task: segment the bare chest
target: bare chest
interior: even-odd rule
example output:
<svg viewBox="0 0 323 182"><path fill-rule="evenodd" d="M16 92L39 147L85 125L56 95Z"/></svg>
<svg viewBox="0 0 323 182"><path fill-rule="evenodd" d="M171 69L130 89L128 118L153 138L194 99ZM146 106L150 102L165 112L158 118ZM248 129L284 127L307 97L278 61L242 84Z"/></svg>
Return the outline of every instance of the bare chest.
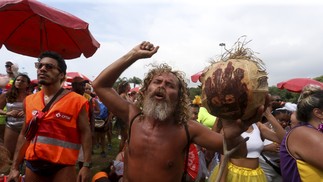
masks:
<svg viewBox="0 0 323 182"><path fill-rule="evenodd" d="M142 123L132 126L132 130L128 147L128 153L129 161L134 160L140 162L144 165L151 166L155 166L163 170L172 169L176 167L182 166L183 160L184 160L185 148L187 144L187 140L185 131L184 127L173 126L161 127L152 127L146 126Z"/></svg>

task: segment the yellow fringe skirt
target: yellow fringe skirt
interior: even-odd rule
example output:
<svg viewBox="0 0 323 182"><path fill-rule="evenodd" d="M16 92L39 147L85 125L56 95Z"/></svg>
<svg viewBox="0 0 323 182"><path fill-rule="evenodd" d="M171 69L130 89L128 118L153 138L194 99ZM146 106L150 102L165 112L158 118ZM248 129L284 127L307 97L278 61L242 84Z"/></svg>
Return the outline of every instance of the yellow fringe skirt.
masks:
<svg viewBox="0 0 323 182"><path fill-rule="evenodd" d="M266 177L262 169L259 166L257 169L253 169L242 167L237 166L233 164L230 162L228 162L228 170L227 174L226 179L227 182L267 182ZM211 175L210 174L209 182L214 182L216 179L217 174L219 170L219 165L217 165Z"/></svg>

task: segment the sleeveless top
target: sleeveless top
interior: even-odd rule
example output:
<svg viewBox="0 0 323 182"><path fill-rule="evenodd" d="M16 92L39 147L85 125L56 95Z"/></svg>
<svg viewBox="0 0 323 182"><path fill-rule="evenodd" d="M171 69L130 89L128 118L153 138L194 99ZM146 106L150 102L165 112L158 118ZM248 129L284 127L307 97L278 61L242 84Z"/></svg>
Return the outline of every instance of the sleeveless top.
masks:
<svg viewBox="0 0 323 182"><path fill-rule="evenodd" d="M249 140L246 142L248 154L247 153L247 158L258 158L263 150L264 144L261 138L260 131L257 125L255 124L256 123L252 124L253 129L250 133L246 132L244 132L240 135L244 138L249 137Z"/></svg>
<svg viewBox="0 0 323 182"><path fill-rule="evenodd" d="M210 114L205 107L200 107L198 114L198 120L197 118L198 122L199 122L210 129L212 129L213 126L215 122L216 118L216 117Z"/></svg>
<svg viewBox="0 0 323 182"><path fill-rule="evenodd" d="M282 177L284 182L295 182L308 181L323 182L323 171L321 171L313 166L309 164L304 161L294 158L289 151L288 148L287 144L288 138L291 132L296 128L305 125L300 125L301 126L297 126L289 131L285 136L281 144L280 151L280 165L282 173ZM306 125L305 126L309 127L314 128L310 125Z"/></svg>
<svg viewBox="0 0 323 182"><path fill-rule="evenodd" d="M88 112L88 101L82 96L74 92L70 92L55 101L41 119L38 120L38 129L34 139L30 143L26 151L25 156L26 160L44 160L55 164L74 165L76 163L81 145L81 135L78 129L78 117L84 105ZM37 93L27 96L25 101L26 115L26 125L29 125L37 113L41 112L45 105L43 98L44 94L42 90Z"/></svg>
<svg viewBox="0 0 323 182"><path fill-rule="evenodd" d="M7 123L6 121L7 126L11 128L13 127L19 129L20 131L24 122L24 117L18 118L12 117L8 117L7 115ZM23 110L23 102L15 102L11 103L8 103L6 104L7 112L14 110L24 111Z"/></svg>

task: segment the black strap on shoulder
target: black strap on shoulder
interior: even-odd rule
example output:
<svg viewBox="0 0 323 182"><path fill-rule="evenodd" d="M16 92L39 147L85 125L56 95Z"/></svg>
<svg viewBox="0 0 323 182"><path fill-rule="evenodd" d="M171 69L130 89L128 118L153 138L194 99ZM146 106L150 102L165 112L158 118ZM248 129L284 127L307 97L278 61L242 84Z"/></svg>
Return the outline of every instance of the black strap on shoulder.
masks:
<svg viewBox="0 0 323 182"><path fill-rule="evenodd" d="M60 89L53 97L49 102L49 104L48 102L44 108L43 108L42 112L47 112L52 104L56 99L65 89L64 88L60 88Z"/></svg>
<svg viewBox="0 0 323 182"><path fill-rule="evenodd" d="M263 157L267 164L269 164L281 177L281 172L280 167L275 166L272 162L267 159L263 153L261 153L262 158Z"/></svg>
<svg viewBox="0 0 323 182"><path fill-rule="evenodd" d="M190 145L190 136L187 124L184 124L186 134L187 140L186 150L185 163L184 170L182 178L182 182L185 182L186 180L186 179L188 164L189 151Z"/></svg>
<svg viewBox="0 0 323 182"><path fill-rule="evenodd" d="M137 113L135 116L134 116L130 122L128 134L128 146L130 142L131 132L131 128L134 121L138 116L142 114L142 112Z"/></svg>

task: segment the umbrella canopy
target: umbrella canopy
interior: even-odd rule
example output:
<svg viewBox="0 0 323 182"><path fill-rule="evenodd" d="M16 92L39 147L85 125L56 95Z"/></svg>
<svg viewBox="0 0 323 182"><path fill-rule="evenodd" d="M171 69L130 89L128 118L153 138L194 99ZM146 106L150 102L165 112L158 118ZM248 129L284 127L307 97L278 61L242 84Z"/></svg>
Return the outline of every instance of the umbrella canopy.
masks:
<svg viewBox="0 0 323 182"><path fill-rule="evenodd" d="M131 91L128 92L139 92L140 88L141 87L135 87L129 90Z"/></svg>
<svg viewBox="0 0 323 182"><path fill-rule="evenodd" d="M89 24L78 18L70 14L50 7L35 0L6 0L0 2L0 49L4 44L8 50L20 54L34 57L38 57L41 52L48 50L57 52L66 59L71 59L79 57L83 54L87 58L93 55L99 47L100 45L91 34L88 28Z"/></svg>
<svg viewBox="0 0 323 182"><path fill-rule="evenodd" d="M69 82L64 81L62 84L62 87L67 89L71 89L71 83ZM37 79L33 79L32 81L31 79L31 85L34 87L38 86L38 80Z"/></svg>
<svg viewBox="0 0 323 182"><path fill-rule="evenodd" d="M68 82L72 82L74 77L80 77L84 79L85 80L87 80L91 82L91 80L87 77L81 73L77 72L67 72L66 75L66 81Z"/></svg>
<svg viewBox="0 0 323 182"><path fill-rule="evenodd" d="M191 78L192 82L197 83L195 82L199 81L200 76L202 75L203 71L201 71L191 76Z"/></svg>
<svg viewBox="0 0 323 182"><path fill-rule="evenodd" d="M319 86L323 89L323 83L312 79L310 78L294 78L283 82L281 82L277 84L277 88L281 89L285 89L292 92L300 93L305 86L310 84L314 85L318 85Z"/></svg>

